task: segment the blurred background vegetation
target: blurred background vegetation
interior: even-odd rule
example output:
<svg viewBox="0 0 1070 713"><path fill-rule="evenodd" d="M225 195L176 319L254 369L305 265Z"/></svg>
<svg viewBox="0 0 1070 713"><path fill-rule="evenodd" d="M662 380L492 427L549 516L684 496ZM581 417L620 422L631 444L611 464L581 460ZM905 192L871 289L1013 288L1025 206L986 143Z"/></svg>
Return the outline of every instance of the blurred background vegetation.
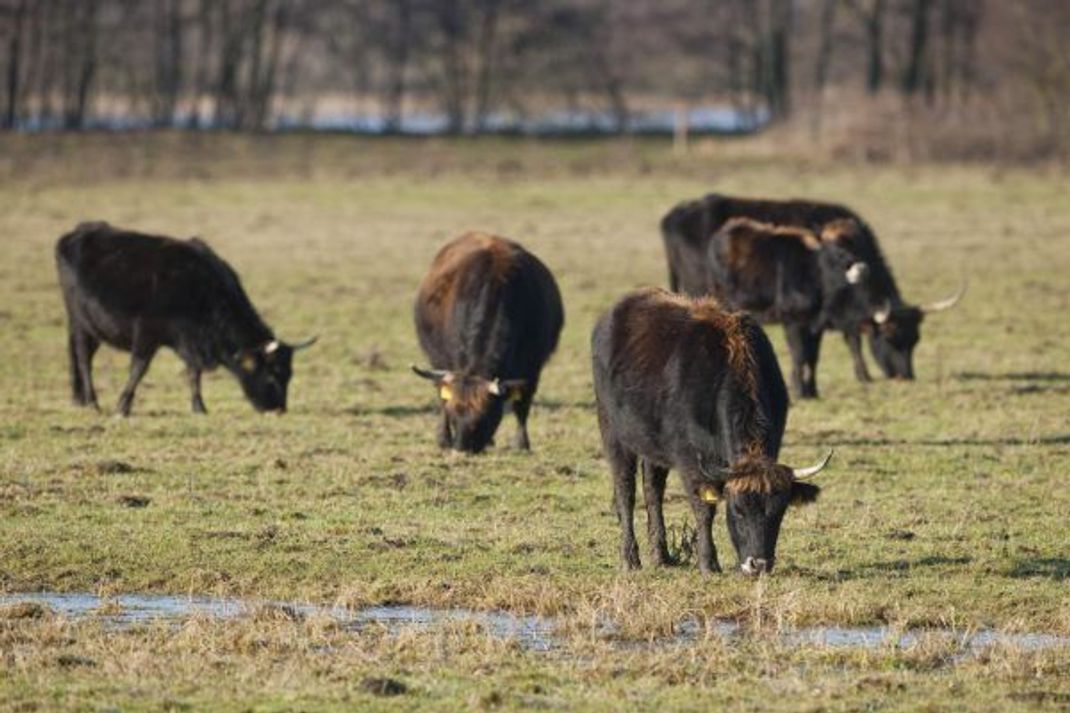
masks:
<svg viewBox="0 0 1070 713"><path fill-rule="evenodd" d="M830 155L876 161L929 160L1066 160L1070 152L1070 1L1055 0L0 0L0 127L25 130L170 128L252 130L329 128L370 133L631 133L696 130L765 131Z"/></svg>

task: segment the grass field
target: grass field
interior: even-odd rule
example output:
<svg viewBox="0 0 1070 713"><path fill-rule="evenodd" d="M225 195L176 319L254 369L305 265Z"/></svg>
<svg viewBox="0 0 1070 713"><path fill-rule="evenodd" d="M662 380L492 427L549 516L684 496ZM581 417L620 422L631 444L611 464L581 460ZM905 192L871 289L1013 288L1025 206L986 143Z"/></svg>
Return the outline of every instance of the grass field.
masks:
<svg viewBox="0 0 1070 713"><path fill-rule="evenodd" d="M1001 645L962 659L952 636L936 633L905 649L850 650L786 646L774 635L782 629L818 624L1070 633L1070 339L1070 179L1061 173L962 166L889 167L814 163L731 142L705 144L678 158L662 142L379 142L341 137L0 137L0 591L168 592L361 605L391 601L559 616L560 650L535 654L466 624L395 634L373 630L355 636L319 618L297 619L263 612L223 623L205 619L116 630L94 622L0 611L0 710L498 709L687 710L1024 710L1070 704L1070 649L1028 651ZM818 375L823 400L794 405L782 460L808 464L835 447L820 502L786 516L775 575L756 582L729 574L703 579L692 565L624 574L617 564L617 527L594 413L587 340L595 318L627 289L666 280L657 220L675 201L711 191L825 198L849 203L875 227L905 296L918 302L943 297L968 275L971 289L960 306L923 324L914 383L855 383L843 341L828 334ZM238 270L255 305L283 339L320 334L320 343L297 358L287 416L257 416L225 372L205 380L206 418L191 415L180 362L170 352L157 356L128 420L113 417L128 357L104 347L94 366L103 415L70 406L63 315L52 257L54 239L84 218L208 241ZM434 392L407 369L421 360L410 318L415 289L439 244L476 227L515 238L539 255L558 276L567 322L558 352L546 370L530 423L532 453L496 448L477 458L441 453L434 444ZM712 631L691 642L656 645L685 617L742 621L755 635L729 643ZM359 686L364 676L393 676L410 686L407 695L377 699ZM678 537L692 522L675 477L665 515ZM735 563L721 516L714 535L724 565ZM146 508L126 507L130 494L150 499ZM507 418L497 441L508 442L514 424ZM784 359L783 335L773 327L773 340Z"/></svg>

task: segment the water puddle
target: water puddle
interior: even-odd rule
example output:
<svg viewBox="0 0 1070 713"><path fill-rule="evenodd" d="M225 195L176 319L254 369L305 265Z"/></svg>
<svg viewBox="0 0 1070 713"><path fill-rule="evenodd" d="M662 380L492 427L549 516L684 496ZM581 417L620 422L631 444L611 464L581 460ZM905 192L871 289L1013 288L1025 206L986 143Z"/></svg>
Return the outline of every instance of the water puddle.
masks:
<svg viewBox="0 0 1070 713"><path fill-rule="evenodd" d="M55 614L72 619L93 618L113 626L125 626L162 620L177 620L197 615L224 620L254 613L268 606L298 616L326 615L348 628L358 631L372 625L385 626L392 634L411 627L425 630L447 622L475 622L496 638L516 640L523 648L534 651L549 651L558 645L552 635L555 621L537 616L519 616L503 612L482 612L460 608L440 609L406 605L381 605L354 610L343 607L318 606L309 604L188 596L121 594L109 597L102 597L86 593L43 593L0 594L0 608L26 603L36 604L46 607Z"/></svg>
<svg viewBox="0 0 1070 713"><path fill-rule="evenodd" d="M405 605L382 605L353 610L342 607L195 596L121 594L106 598L86 593L44 593L0 594L0 610L20 605L40 605L58 615L73 619L91 618L119 627L156 621L174 621L197 615L226 620L256 612L266 607L273 607L295 616L327 615L354 632L378 624L394 634L412 628L428 630L443 623L472 622L479 624L493 637L517 641L520 646L529 651L548 652L561 647L554 633L557 622L549 617L521 616L499 611L484 612L460 608L444 609ZM1070 647L1070 637L1040 633L1004 633L984 629L969 633L944 629L923 629L904 632L887 627L807 627L783 632L778 636L786 646L867 649L890 647L908 649L932 635L953 635L964 655L974 654L992 645L1010 645L1029 651ZM652 642L654 646L691 643L699 639L705 632L703 624L693 619L686 619L677 626L675 637ZM719 620L710 624L714 633L728 640L741 639L749 635L744 627L732 621ZM613 639L614 627L608 622L599 627L602 636Z"/></svg>

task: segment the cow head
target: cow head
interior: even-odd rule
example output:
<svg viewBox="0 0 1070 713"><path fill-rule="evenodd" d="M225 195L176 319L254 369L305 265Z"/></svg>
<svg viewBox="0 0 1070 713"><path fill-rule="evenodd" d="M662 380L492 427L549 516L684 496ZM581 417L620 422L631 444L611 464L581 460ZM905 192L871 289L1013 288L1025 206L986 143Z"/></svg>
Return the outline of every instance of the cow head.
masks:
<svg viewBox="0 0 1070 713"><path fill-rule="evenodd" d="M811 467L796 469L774 462L764 455L747 454L700 489L700 496L708 502L724 500L728 530L740 564L741 573L751 576L772 572L775 561L775 550L784 514L790 505L810 503L816 500L821 488L803 480L816 474L826 466L832 455L831 450L820 463Z"/></svg>
<svg viewBox="0 0 1070 713"><path fill-rule="evenodd" d="M818 252L823 298L821 311L813 326L815 331L830 327L844 329L868 318L870 309L867 297L868 283L870 271L868 265L850 253L833 244L824 244Z"/></svg>
<svg viewBox="0 0 1070 713"><path fill-rule="evenodd" d="M287 389L292 373L292 360L294 352L312 345L318 339L314 337L295 344L290 344L274 339L260 346L240 351L234 358L235 364L233 369L239 380L246 396L259 412L271 411L285 412L287 404Z"/></svg>
<svg viewBox="0 0 1070 713"><path fill-rule="evenodd" d="M873 312L870 322L865 328L869 335L870 348L875 360L887 377L910 380L914 378L913 351L920 338L920 326L926 315L952 308L962 297L966 289L965 282L955 295L928 305L918 306L891 303L886 301L883 305Z"/></svg>
<svg viewBox="0 0 1070 713"><path fill-rule="evenodd" d="M413 365L412 370L418 375L433 382L445 417L445 431L442 445L459 451L479 453L492 443L493 437L501 421L506 403L521 396L526 386L525 380L513 380L489 379L478 375L442 370L422 369Z"/></svg>

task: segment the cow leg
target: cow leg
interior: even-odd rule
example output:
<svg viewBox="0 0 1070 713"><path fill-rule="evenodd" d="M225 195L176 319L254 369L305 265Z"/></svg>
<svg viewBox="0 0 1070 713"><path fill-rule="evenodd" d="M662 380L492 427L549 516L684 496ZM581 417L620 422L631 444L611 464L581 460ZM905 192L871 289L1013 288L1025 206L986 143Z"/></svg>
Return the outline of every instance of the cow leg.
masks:
<svg viewBox="0 0 1070 713"><path fill-rule="evenodd" d="M636 473L637 459L635 455L627 451L617 443L607 444L606 453L612 473L614 485L614 495L616 510L622 533L621 548L621 558L625 569L638 569L641 565L634 530L634 512L636 489Z"/></svg>
<svg viewBox="0 0 1070 713"><path fill-rule="evenodd" d="M76 405L90 406L99 411L99 407L92 379L92 360L100 344L98 340L86 332L72 327L69 336L69 352L71 363L70 371L72 384L73 399Z"/></svg>
<svg viewBox="0 0 1070 713"><path fill-rule="evenodd" d="M119 411L122 416L129 416L137 386L147 371L155 352L155 348L138 347L136 343L132 355L128 380L121 394L119 402Z"/></svg>
<svg viewBox="0 0 1070 713"><path fill-rule="evenodd" d="M191 366L187 366L187 376L191 392L191 405L193 413L202 414L206 414L207 412L201 393L201 382L202 370Z"/></svg>
<svg viewBox="0 0 1070 713"><path fill-rule="evenodd" d="M792 387L798 398L816 398L818 394L816 384L816 368L822 336L821 332L814 333L808 325L801 323L795 323L785 324L785 331L793 362L792 375Z"/></svg>
<svg viewBox="0 0 1070 713"><path fill-rule="evenodd" d="M530 443L526 423L530 411L533 395L531 391L525 390L524 395L512 402L512 408L518 423L517 431L514 440L514 448L521 450L530 450Z"/></svg>
<svg viewBox="0 0 1070 713"><path fill-rule="evenodd" d="M440 421L437 436L437 442L440 448L447 449L450 447L452 441L449 420L445 408L442 408Z"/></svg>
<svg viewBox="0 0 1070 713"><path fill-rule="evenodd" d="M671 560L667 549L666 534L663 511L663 501L668 473L668 469L656 466L643 459L642 468L643 476L644 498L647 515L648 539L652 561L656 567L670 564Z"/></svg>
<svg viewBox="0 0 1070 713"><path fill-rule="evenodd" d="M718 573L722 571L718 559L712 536L712 528L716 509L714 505L706 502L702 499L698 490L689 487L689 499L696 522L697 534L697 553L699 570L704 574ZM702 479L695 479L695 482L702 482Z"/></svg>
<svg viewBox="0 0 1070 713"><path fill-rule="evenodd" d="M858 381L865 383L872 381L863 355L861 343L861 334L856 331L844 332L844 338L850 352L853 363L855 375Z"/></svg>

